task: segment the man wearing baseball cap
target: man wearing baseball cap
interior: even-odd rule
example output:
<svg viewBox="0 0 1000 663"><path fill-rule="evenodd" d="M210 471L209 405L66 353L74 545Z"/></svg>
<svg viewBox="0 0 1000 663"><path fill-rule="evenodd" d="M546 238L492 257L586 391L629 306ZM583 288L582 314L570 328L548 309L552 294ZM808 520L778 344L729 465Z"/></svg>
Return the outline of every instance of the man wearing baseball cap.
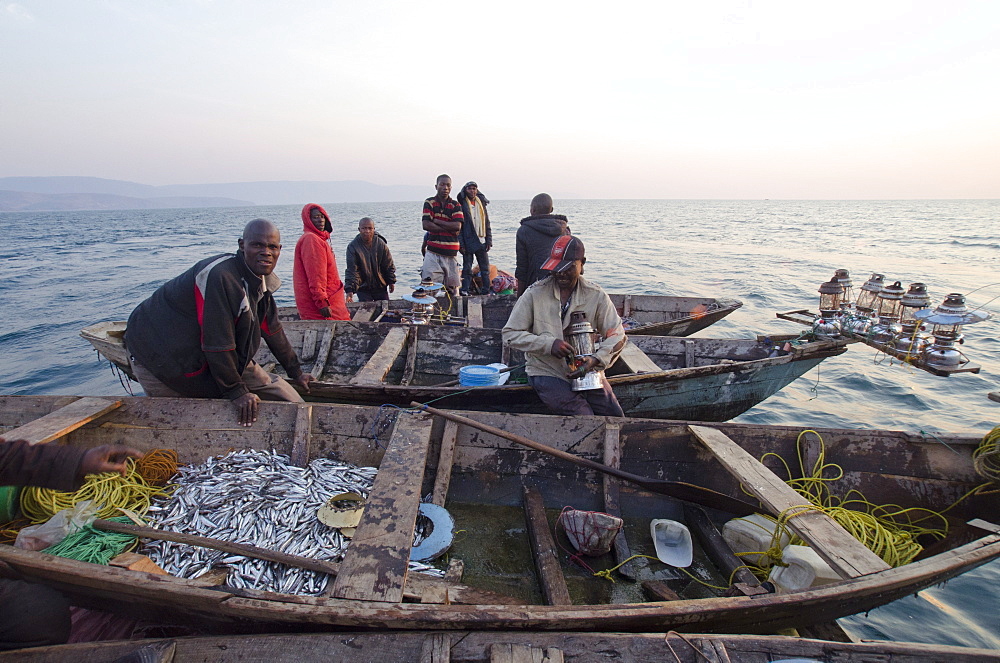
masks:
<svg viewBox="0 0 1000 663"><path fill-rule="evenodd" d="M504 342L525 353L528 381L544 404L555 414L625 416L606 378L602 376L600 388L572 391L571 380L594 370L602 370L609 366L624 346L626 338L621 319L607 294L595 284L582 277L586 260L583 242L576 236L562 235L554 241L548 259L540 268L551 275L532 284L517 301L502 332ZM575 312L583 312L600 337L593 354L578 359L580 364L572 371L566 361L575 357L574 349L565 339L565 333Z"/></svg>

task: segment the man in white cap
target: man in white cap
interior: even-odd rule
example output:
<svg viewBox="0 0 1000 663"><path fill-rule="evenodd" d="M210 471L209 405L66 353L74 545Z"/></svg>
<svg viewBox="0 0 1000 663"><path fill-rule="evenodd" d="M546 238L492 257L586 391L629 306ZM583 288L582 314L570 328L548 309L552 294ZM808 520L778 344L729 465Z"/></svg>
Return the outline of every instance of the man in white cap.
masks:
<svg viewBox="0 0 1000 663"><path fill-rule="evenodd" d="M601 288L581 277L586 257L581 239L571 235L563 235L554 240L548 260L540 268L552 274L532 284L517 301L502 332L504 342L526 354L528 381L544 404L555 414L625 416L606 378L602 375L601 388L573 391L571 380L594 370L602 370L609 366L624 346L626 338L621 319L607 294ZM564 338L574 312L583 312L600 337L591 356L575 357L574 349ZM567 361L575 358L580 361L575 370L570 370Z"/></svg>

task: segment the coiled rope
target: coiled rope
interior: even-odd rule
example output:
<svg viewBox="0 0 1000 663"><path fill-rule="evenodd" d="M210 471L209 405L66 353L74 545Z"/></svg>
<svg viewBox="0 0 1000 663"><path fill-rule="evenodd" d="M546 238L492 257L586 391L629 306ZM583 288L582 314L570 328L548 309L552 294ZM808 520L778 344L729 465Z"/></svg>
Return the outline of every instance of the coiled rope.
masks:
<svg viewBox="0 0 1000 663"><path fill-rule="evenodd" d="M26 487L21 491L20 506L23 515L33 523L40 523L46 521L59 511L70 508L83 500L92 500L101 507L97 516L106 519L120 515L119 507L141 514L146 513L154 497L169 497L169 491L157 485L151 485L139 470L139 465L129 458L126 463L126 475L122 476L116 472L88 475L81 488L73 492L68 492L36 487ZM174 453L173 469L168 477L176 471L176 453L155 449L146 456L153 456L146 466L147 471L153 471L156 480L169 469L169 454Z"/></svg>
<svg viewBox="0 0 1000 663"><path fill-rule="evenodd" d="M58 543L46 548L41 552L67 558L87 562L106 565L115 557L137 545L138 537L132 534L110 532L96 529L88 524L72 534L65 537ZM128 517L114 517L107 520L128 524L132 522Z"/></svg>
<svg viewBox="0 0 1000 663"><path fill-rule="evenodd" d="M980 445L973 453L973 461L976 472L981 476L993 482L1000 483L1000 426L996 426L985 435Z"/></svg>
<svg viewBox="0 0 1000 663"><path fill-rule="evenodd" d="M942 512L916 507L906 508L896 505L876 505L867 500L861 492L851 489L842 499L831 494L830 485L843 477L843 469L838 465L825 463L825 444L820 434L813 430L804 430L799 434L796 443L801 479L788 479L786 483L806 498L810 504L790 508L778 515L771 545L768 550L744 555L765 554L777 563L781 564L779 543L783 534L789 534L792 543L803 543L787 527L789 521L796 516L813 511L822 511L832 518L857 539L891 566L895 567L911 562L923 548L916 540L920 535L942 540L948 532L948 523ZM811 433L819 439L819 455L811 468L806 468L802 446L804 436ZM792 473L786 461L779 455L769 452L760 457L762 462L769 457L775 457L785 468L787 476L791 477ZM832 475L828 477L823 475L832 470Z"/></svg>

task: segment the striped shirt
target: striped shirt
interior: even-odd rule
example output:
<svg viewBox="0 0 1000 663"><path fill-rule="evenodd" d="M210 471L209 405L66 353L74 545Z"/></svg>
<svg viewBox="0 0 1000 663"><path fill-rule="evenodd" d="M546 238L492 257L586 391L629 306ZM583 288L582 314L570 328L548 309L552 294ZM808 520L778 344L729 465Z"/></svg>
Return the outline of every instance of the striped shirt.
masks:
<svg viewBox="0 0 1000 663"><path fill-rule="evenodd" d="M456 221L460 223L464 221L464 217L461 206L457 201L449 197L442 202L434 196L425 200L423 208L423 221ZM427 241L427 250L440 255L451 256L456 256L459 250L458 236L461 231L461 225L459 229L452 232L446 231L430 231Z"/></svg>

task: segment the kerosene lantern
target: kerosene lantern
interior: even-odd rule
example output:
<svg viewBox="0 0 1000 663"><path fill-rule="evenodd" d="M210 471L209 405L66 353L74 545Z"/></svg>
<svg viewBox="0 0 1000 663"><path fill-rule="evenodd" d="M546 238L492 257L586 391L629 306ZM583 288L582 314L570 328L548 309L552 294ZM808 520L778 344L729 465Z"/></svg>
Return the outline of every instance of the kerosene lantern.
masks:
<svg viewBox="0 0 1000 663"><path fill-rule="evenodd" d="M914 318L933 325L931 333L935 341L925 350L924 357L927 364L945 367L953 367L969 362L955 346L964 342L964 337L960 331L963 325L981 322L989 318L989 314L983 311L971 310L966 307L964 294L952 293L947 295L943 303L934 309L925 309L914 313Z"/></svg>
<svg viewBox="0 0 1000 663"><path fill-rule="evenodd" d="M851 278L847 269L837 269L831 281L839 283L843 288L843 293L840 303L840 312L839 317L844 318L849 314L854 304L854 297Z"/></svg>
<svg viewBox="0 0 1000 663"><path fill-rule="evenodd" d="M573 347L575 356L570 360L570 367L575 370L582 359L587 356L592 356L595 350L594 329L586 317L586 313L582 311L574 311L571 315L571 323L565 335L565 340ZM573 378L571 385L572 391L579 391L602 388L602 378L605 372L598 370L593 370L577 378Z"/></svg>
<svg viewBox="0 0 1000 663"><path fill-rule="evenodd" d="M889 285L884 285L878 295L878 322L872 325L870 332L871 340L878 344L885 344L892 343L901 330L899 324L901 305L901 301L905 291L900 282L897 281Z"/></svg>
<svg viewBox="0 0 1000 663"><path fill-rule="evenodd" d="M917 312L928 308L931 302L924 283L911 283L901 300L900 326L901 330L895 341L895 346L897 350L911 356L919 356L924 350L928 342L928 336L920 331L921 321L914 316Z"/></svg>
<svg viewBox="0 0 1000 663"><path fill-rule="evenodd" d="M844 287L836 280L836 274L832 280L822 284L819 289L820 297L819 307L820 315L813 323L813 333L819 338L838 338L841 334L841 322L837 317L844 292Z"/></svg>
<svg viewBox="0 0 1000 663"><path fill-rule="evenodd" d="M437 302L434 293L442 288L443 284L435 283L430 279L424 278L414 289L411 295L403 295L402 299L411 302L413 305L410 311L401 314L401 321L406 324L413 324L418 325L429 324Z"/></svg>
<svg viewBox="0 0 1000 663"><path fill-rule="evenodd" d="M844 322L843 330L856 335L863 336L867 334L873 322L872 315L877 306L877 300L884 283L884 274L873 273L869 278L860 288L855 305L855 313Z"/></svg>

